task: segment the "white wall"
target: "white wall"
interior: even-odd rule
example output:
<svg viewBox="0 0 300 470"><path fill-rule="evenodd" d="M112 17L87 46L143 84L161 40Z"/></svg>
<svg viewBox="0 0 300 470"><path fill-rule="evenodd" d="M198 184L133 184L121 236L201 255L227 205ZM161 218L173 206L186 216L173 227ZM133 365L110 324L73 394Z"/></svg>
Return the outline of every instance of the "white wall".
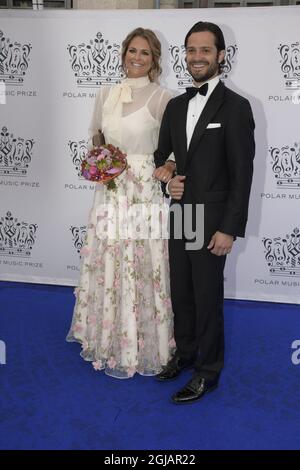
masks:
<svg viewBox="0 0 300 470"><path fill-rule="evenodd" d="M292 7L183 10L54 11L0 11L0 80L5 81L6 91L0 90L0 103L6 98L6 104L0 104L0 236L0 279L72 285L77 284L80 261L78 253L93 195L93 186L77 176L74 147L84 148L96 90L100 81L106 86L110 79L119 78L117 67L118 48L127 33L137 26L150 27L158 33L163 45L163 85L175 90L186 81L185 71L180 66L181 56L176 55L176 48L181 49L186 31L198 20L208 20L219 24L224 32L228 51L228 63L225 84L249 99L255 115L257 148L254 179L246 240L237 240L226 267L226 296L233 298L269 300L284 302L300 303L300 210L300 164L299 147L300 97L299 6ZM97 35L104 40L95 58L95 39ZM111 77L104 69L111 66Z"/></svg>

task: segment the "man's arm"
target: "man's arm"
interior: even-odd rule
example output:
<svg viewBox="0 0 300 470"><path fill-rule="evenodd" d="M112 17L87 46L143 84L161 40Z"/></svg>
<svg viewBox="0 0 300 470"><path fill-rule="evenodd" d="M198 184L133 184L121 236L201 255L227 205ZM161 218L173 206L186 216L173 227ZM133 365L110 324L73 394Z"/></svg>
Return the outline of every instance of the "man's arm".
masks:
<svg viewBox="0 0 300 470"><path fill-rule="evenodd" d="M172 152L173 150L172 146L171 131L170 133L169 109L170 101L167 105L162 119L159 136L158 147L154 154L154 158L156 169L154 172L154 176L161 181L162 190L164 194L168 197L168 193L166 193L166 185L172 177L176 169L176 165L174 161L166 161Z"/></svg>
<svg viewBox="0 0 300 470"><path fill-rule="evenodd" d="M251 108L248 100L243 100L232 112L228 123L225 130L225 149L230 183L229 194L222 222L219 228L220 232L234 236L244 237L248 214L248 209L253 170L253 162L255 151L254 131L255 125Z"/></svg>
<svg viewBox="0 0 300 470"><path fill-rule="evenodd" d="M167 159L173 150L172 146L172 142L170 128L169 111L170 113L170 100L164 112L162 120L159 134L158 147L154 154L154 159L156 168L160 167L160 166L164 165Z"/></svg>

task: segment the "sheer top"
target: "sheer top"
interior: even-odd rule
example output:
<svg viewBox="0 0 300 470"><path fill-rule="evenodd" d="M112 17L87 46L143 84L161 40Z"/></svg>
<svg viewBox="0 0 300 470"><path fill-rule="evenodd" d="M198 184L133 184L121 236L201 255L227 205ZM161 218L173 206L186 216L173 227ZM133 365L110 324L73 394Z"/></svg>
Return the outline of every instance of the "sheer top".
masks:
<svg viewBox="0 0 300 470"><path fill-rule="evenodd" d="M157 84L149 81L148 76L135 79L127 79L120 85L113 87L109 87L101 88L97 95L89 131L91 139L97 132L101 128L105 135L106 143L110 143L117 146L123 151L128 154L153 154L157 147L159 131L162 118L165 108L168 102L172 97L171 93ZM116 92L116 87L124 87L129 94L125 99L120 98L113 104L112 109L106 105L112 101L112 94ZM116 110L119 105L119 112Z"/></svg>

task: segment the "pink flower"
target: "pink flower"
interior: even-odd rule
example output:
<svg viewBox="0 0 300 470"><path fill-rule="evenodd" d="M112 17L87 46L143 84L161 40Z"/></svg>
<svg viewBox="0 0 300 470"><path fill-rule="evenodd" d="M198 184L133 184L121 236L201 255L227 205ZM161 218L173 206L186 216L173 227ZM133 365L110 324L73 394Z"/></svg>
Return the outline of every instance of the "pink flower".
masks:
<svg viewBox="0 0 300 470"><path fill-rule="evenodd" d="M138 183L137 186L138 191L141 193L143 190L144 186L140 183Z"/></svg>
<svg viewBox="0 0 300 470"><path fill-rule="evenodd" d="M91 363L96 371L99 370L101 370L103 367L102 362L99 360L96 361Z"/></svg>
<svg viewBox="0 0 300 470"><path fill-rule="evenodd" d="M120 286L120 278L119 280L118 278L114 280L113 287L118 289Z"/></svg>
<svg viewBox="0 0 300 470"><path fill-rule="evenodd" d="M164 243L163 248L163 254L165 259L167 259L169 256L168 247L167 243Z"/></svg>
<svg viewBox="0 0 300 470"><path fill-rule="evenodd" d="M80 288L78 287L77 286L74 290L74 294L77 299L78 297L80 292Z"/></svg>
<svg viewBox="0 0 300 470"><path fill-rule="evenodd" d="M89 170L91 176L95 176L98 172L98 171L97 167L93 166L91 166Z"/></svg>
<svg viewBox="0 0 300 470"><path fill-rule="evenodd" d="M82 330L83 332L83 326L78 323L76 323L73 328L74 333L75 332L79 332L79 334Z"/></svg>
<svg viewBox="0 0 300 470"><path fill-rule="evenodd" d="M164 306L168 308L171 307L171 302L170 298L165 298L163 301Z"/></svg>
<svg viewBox="0 0 300 470"><path fill-rule="evenodd" d="M138 344L140 349L144 349L145 346L145 342L143 338L141 338L138 340Z"/></svg>
<svg viewBox="0 0 300 470"><path fill-rule="evenodd" d="M117 363L114 358L115 357L111 356L107 363L109 368L112 369L114 369Z"/></svg>
<svg viewBox="0 0 300 470"><path fill-rule="evenodd" d="M161 291L160 290L160 282L156 280L154 282L154 290L157 292Z"/></svg>
<svg viewBox="0 0 300 470"><path fill-rule="evenodd" d="M171 348L175 348L176 347L176 343L174 338L171 338L170 342L169 340L169 347Z"/></svg>
<svg viewBox="0 0 300 470"><path fill-rule="evenodd" d="M87 256L91 253L91 249L86 246L84 246L80 251L81 256Z"/></svg>
<svg viewBox="0 0 300 470"><path fill-rule="evenodd" d="M112 168L108 170L105 172L108 174L115 174L120 172L120 169L118 168Z"/></svg>
<svg viewBox="0 0 300 470"><path fill-rule="evenodd" d="M144 288L145 284L143 280L141 279L140 278L137 282L137 288L142 290Z"/></svg>
<svg viewBox="0 0 300 470"><path fill-rule="evenodd" d="M127 179L128 181L132 181L136 178L135 177L132 171L131 170L127 170Z"/></svg>
<svg viewBox="0 0 300 470"><path fill-rule="evenodd" d="M111 151L107 149L102 147L101 150L101 154L99 155L107 156L111 156Z"/></svg>
<svg viewBox="0 0 300 470"><path fill-rule="evenodd" d="M145 250L143 246L139 246L136 248L136 252L137 256L142 257L145 255Z"/></svg>
<svg viewBox="0 0 300 470"><path fill-rule="evenodd" d="M96 325L97 317L95 314L90 314L92 315L88 315L87 320L90 325L94 326Z"/></svg>
<svg viewBox="0 0 300 470"><path fill-rule="evenodd" d="M111 327L112 323L110 320L106 319L105 318L102 322L102 325L103 329L109 329Z"/></svg>
<svg viewBox="0 0 300 470"><path fill-rule="evenodd" d="M128 338L126 337L122 337L121 340L121 347L126 348L129 346L130 342Z"/></svg>
<svg viewBox="0 0 300 470"><path fill-rule="evenodd" d="M135 373L136 372L136 368L132 366L130 368L129 366L127 370L128 376L128 377L132 377Z"/></svg>
<svg viewBox="0 0 300 470"><path fill-rule="evenodd" d="M98 285L102 285L104 284L104 280L102 276L98 276L96 279L96 281Z"/></svg>
<svg viewBox="0 0 300 470"><path fill-rule="evenodd" d="M122 198L120 205L121 209L123 209L125 211L129 210L128 209L128 203L127 198L123 197L125 198Z"/></svg>

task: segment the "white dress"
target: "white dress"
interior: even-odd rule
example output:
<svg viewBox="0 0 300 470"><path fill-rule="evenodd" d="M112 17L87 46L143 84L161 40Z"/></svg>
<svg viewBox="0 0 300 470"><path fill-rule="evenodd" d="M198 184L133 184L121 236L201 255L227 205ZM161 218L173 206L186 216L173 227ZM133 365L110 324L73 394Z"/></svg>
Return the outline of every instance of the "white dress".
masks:
<svg viewBox="0 0 300 470"><path fill-rule="evenodd" d="M93 206L89 217L86 243L81 252L83 259L79 284L75 291L76 301L71 328L66 340L80 342L82 346L81 356L92 363L96 370L104 370L109 375L119 378L131 377L137 372L144 375L156 375L169 360L175 347L173 336L173 316L170 298L167 238L146 238L144 232L138 237L132 237L132 227L140 229L135 213L131 211L140 202L148 215L150 207L165 207L160 182L153 178L154 164L153 153L157 146L160 123L166 105L171 97L168 91L143 77L136 79L127 79L120 85L107 89L101 89L97 97L90 129L91 136L102 128L107 142L117 146L127 154L128 168L115 180L117 188L114 192L101 184L96 184ZM117 228L113 235L106 232L113 211ZM122 231L125 223L127 232Z"/></svg>

